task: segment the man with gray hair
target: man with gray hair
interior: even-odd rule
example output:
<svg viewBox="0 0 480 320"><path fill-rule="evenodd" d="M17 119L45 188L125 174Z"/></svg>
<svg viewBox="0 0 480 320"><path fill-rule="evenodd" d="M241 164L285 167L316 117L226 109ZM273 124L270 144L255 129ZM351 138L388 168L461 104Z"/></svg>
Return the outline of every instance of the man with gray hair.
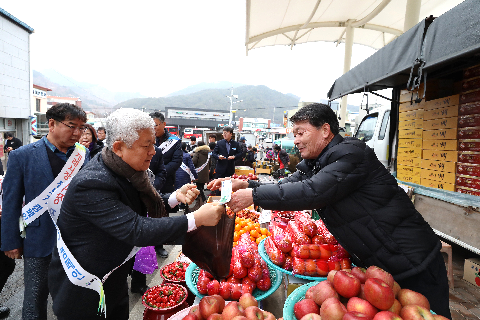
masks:
<svg viewBox="0 0 480 320"><path fill-rule="evenodd" d="M188 184L171 194L159 195L151 183L147 170L155 153L155 124L148 114L136 109L118 109L108 117L106 127L108 134L105 146L101 154L89 162L72 180L64 197L57 224L65 245L81 267L100 279L109 274L108 278L103 282L106 306L106 319L128 319L129 307L127 276L132 264L131 260L125 261L134 247L143 247L173 242L177 244L183 243L187 233L201 226L215 226L224 212L223 206L215 204L205 204L196 211L182 216L169 217L164 206L175 206L180 202L189 204L200 194L193 184ZM53 310L58 319L105 319L105 316L97 314L99 297L96 291L85 286L75 285L70 281L64 269L59 253L55 249L49 271L49 287L53 302Z"/></svg>

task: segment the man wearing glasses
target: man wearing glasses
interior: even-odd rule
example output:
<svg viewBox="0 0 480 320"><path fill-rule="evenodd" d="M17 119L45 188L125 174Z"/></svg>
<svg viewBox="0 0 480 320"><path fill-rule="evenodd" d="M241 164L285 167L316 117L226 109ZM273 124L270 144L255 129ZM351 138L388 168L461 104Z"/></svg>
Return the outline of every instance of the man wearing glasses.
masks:
<svg viewBox="0 0 480 320"><path fill-rule="evenodd" d="M47 211L25 228L25 237L21 236L19 224L19 220L22 214L22 205L24 196L26 204L33 200L45 190L60 172L75 149L74 145L78 141L85 129L86 115L82 109L72 104L66 103L53 105L47 112L46 117L48 121L49 133L38 141L19 148L10 153L7 169L3 184L3 207L1 229L1 250L11 259L24 259L24 285L25 289L22 313L22 319L47 319L47 302L48 294L47 275L52 252L56 243L56 231L53 223ZM85 161L89 160L89 154L87 149Z"/></svg>

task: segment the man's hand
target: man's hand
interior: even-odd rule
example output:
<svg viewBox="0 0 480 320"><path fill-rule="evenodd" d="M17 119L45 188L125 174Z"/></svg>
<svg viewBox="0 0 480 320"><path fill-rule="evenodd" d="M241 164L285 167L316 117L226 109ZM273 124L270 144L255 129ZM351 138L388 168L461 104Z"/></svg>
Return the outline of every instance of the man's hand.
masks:
<svg viewBox="0 0 480 320"><path fill-rule="evenodd" d="M181 202L189 205L193 203L193 202L200 193L201 192L197 189L195 184L186 184L176 191L176 198L178 202Z"/></svg>
<svg viewBox="0 0 480 320"><path fill-rule="evenodd" d="M235 156L230 156L229 155L228 160L232 160L235 159Z"/></svg>
<svg viewBox="0 0 480 320"><path fill-rule="evenodd" d="M7 251L4 252L6 256L12 259L21 259L23 254L23 248L17 248L19 249L15 249Z"/></svg>
<svg viewBox="0 0 480 320"><path fill-rule="evenodd" d="M220 160L224 160L225 158L223 155L219 155L219 158Z"/></svg>
<svg viewBox="0 0 480 320"><path fill-rule="evenodd" d="M7 147L7 152L9 152L13 150L13 148L11 147Z"/></svg>
<svg viewBox="0 0 480 320"><path fill-rule="evenodd" d="M214 191L218 189L221 189L221 182L225 180L231 180L232 182L232 191L234 192L240 189L243 189L248 188L248 181L246 181L239 179L224 178L221 178L213 180L207 185L208 190Z"/></svg>
<svg viewBox="0 0 480 320"><path fill-rule="evenodd" d="M204 226L215 226L218 222L225 211L225 207L217 203L206 203L193 213L195 219L195 223L197 227Z"/></svg>
<svg viewBox="0 0 480 320"><path fill-rule="evenodd" d="M231 200L227 204L234 212L238 212L243 209L248 207L253 204L253 192L252 194L253 189L249 188L246 189L238 190L231 195Z"/></svg>

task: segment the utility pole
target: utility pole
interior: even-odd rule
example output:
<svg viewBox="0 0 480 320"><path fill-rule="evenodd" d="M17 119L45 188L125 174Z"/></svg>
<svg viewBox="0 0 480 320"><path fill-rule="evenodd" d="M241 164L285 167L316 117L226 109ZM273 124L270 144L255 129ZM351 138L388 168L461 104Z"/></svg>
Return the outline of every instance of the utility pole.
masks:
<svg viewBox="0 0 480 320"><path fill-rule="evenodd" d="M234 95L233 92L233 88L232 86L230 96L225 96L230 99L230 103L229 120L229 127L232 127L232 108L234 103L238 103L244 101L242 100L234 101L234 99L236 100L238 99L238 95Z"/></svg>

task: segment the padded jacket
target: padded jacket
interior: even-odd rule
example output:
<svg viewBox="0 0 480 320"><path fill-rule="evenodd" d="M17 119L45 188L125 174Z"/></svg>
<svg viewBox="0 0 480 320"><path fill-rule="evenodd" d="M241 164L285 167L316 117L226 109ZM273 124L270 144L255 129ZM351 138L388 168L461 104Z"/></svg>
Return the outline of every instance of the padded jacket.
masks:
<svg viewBox="0 0 480 320"><path fill-rule="evenodd" d="M277 184L262 185L254 181L249 181L249 187L253 187L253 199L255 204L265 209L280 210L304 210L317 209L326 226L344 248L350 253L355 264L366 267L376 265L391 273L397 281L417 274L424 270L440 250L441 244L435 233L414 206L404 191L397 184L396 180L379 161L372 150L363 142L355 138L344 138L337 134L322 152L317 159L303 161L297 165L297 171Z"/></svg>

